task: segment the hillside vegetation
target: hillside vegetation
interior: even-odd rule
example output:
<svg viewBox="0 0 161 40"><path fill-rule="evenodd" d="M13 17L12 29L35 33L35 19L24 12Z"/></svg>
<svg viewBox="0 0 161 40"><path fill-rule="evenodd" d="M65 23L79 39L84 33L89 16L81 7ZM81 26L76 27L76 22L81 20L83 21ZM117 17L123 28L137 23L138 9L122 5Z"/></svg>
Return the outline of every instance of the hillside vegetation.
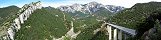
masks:
<svg viewBox="0 0 161 40"><path fill-rule="evenodd" d="M8 20L12 21L10 20L15 16L16 16L17 13L20 8L19 8L16 6L7 6L9 7L0 8L0 26L2 26L2 23L6 22L7 20L10 21Z"/></svg>
<svg viewBox="0 0 161 40"><path fill-rule="evenodd" d="M80 33L85 32L82 30L86 30L89 26L90 27L95 24L99 22L97 21L95 16L91 16L91 15L88 17L74 20L72 19L73 17L71 14L63 12L57 9L50 7L44 7L44 8L34 11L34 12L28 19L23 25L22 23L22 27L19 32L16 33L15 39L18 40L24 40L22 39L29 40L41 40L50 39L57 38L61 38L61 36L64 36L68 30L72 27L71 25L71 21L73 22L74 32L81 31L83 31ZM81 35L84 36L89 36L87 35ZM95 26L98 27L100 26ZM89 28L88 30L90 30ZM91 31L93 31L92 29ZM82 36L81 38L83 38Z"/></svg>
<svg viewBox="0 0 161 40"><path fill-rule="evenodd" d="M74 32L82 31L81 32L74 40L106 40L108 39L108 35L106 35L106 32L101 30L102 31L98 31L95 35L94 32L94 30L98 29L102 25L102 21L106 19L107 22L121 26L132 29L136 30L137 33L136 38L129 38L129 40L138 40L136 39L140 40L146 38L144 37L149 37L149 39L154 40L160 40L160 38L161 28L159 24L161 24L160 21L161 23L161 2L151 2L147 3L138 3L133 6L134 7L128 8L127 8L117 13L113 13L104 8L99 8L100 10L90 13L85 13L78 11L73 12L75 13L69 12L64 12L59 9L54 8L50 7L44 7L35 11L34 12L28 19L24 24L21 24L21 29L17 32L16 33L15 39L18 40L52 40L54 38L60 38L66 34L72 27L74 27ZM14 19L15 16L18 16L17 13L20 8L19 8L15 6L8 6L10 7L0 8L0 28L2 24L3 26L5 22L9 24L7 25L12 25L8 23L8 22L14 21L11 19ZM65 38L68 39L68 37ZM156 30L158 31L153 31ZM73 26L72 25L73 22ZM152 31L151 33L151 29Z"/></svg>
<svg viewBox="0 0 161 40"><path fill-rule="evenodd" d="M147 18L152 14L154 14L151 12L157 11L155 10L161 9L161 4L160 6L161 3L159 2L151 2L147 3L138 3L133 6L134 7L128 8L120 12L114 16L110 19L108 21L114 24L115 24L126 27L134 29L137 29L137 26L140 24L138 23L143 23L146 19Z"/></svg>

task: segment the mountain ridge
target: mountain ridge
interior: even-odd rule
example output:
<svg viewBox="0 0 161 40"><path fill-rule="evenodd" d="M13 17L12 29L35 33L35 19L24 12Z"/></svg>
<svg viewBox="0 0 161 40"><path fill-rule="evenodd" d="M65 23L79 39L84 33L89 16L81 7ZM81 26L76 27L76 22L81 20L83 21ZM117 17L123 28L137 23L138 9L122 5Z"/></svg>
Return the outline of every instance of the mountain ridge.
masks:
<svg viewBox="0 0 161 40"><path fill-rule="evenodd" d="M98 8L104 8L113 13L116 13L124 9L124 7L111 5L104 5L100 3L98 3L94 1L92 2L90 2L86 4L80 4L76 3L72 5L62 6L61 6L57 8L61 10L62 11L75 13L73 12L78 11L85 13L94 13L96 11L101 10Z"/></svg>

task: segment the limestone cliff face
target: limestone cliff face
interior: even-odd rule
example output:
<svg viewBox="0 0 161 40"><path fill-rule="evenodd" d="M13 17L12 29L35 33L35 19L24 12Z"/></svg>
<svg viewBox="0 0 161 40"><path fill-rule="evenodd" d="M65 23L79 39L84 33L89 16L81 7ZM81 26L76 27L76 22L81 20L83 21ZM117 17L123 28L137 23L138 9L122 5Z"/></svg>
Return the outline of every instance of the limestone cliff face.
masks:
<svg viewBox="0 0 161 40"><path fill-rule="evenodd" d="M14 40L14 36L16 32L19 32L17 31L21 28L21 24L25 23L23 22L27 20L27 17L28 19L30 15L37 9L41 9L42 8L40 3L42 2L39 1L37 2L33 2L29 4L25 4L19 11L17 15L19 17L17 17L10 23L8 24L10 24L9 28L8 28L5 30L0 30L0 40ZM4 25L3 27L8 27ZM3 29L3 28L2 27L2 29Z"/></svg>

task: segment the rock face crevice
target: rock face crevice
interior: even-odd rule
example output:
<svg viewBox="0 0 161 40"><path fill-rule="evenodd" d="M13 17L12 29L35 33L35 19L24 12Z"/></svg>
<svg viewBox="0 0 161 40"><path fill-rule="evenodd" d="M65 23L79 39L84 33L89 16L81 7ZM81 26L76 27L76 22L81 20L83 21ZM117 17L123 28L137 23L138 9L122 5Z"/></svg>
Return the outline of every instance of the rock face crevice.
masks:
<svg viewBox="0 0 161 40"><path fill-rule="evenodd" d="M0 34L0 40L14 40L15 33L19 31L17 30L20 30L21 26L22 23L23 25L25 20L26 22L27 18L29 18L30 15L37 9L41 9L42 8L40 3L42 2L39 1L37 2L33 2L29 4L25 4L19 11L17 15L19 17L17 17L13 20L14 21L8 24L11 24L8 29L7 29L4 31L0 31L0 33L3 33L3 35Z"/></svg>

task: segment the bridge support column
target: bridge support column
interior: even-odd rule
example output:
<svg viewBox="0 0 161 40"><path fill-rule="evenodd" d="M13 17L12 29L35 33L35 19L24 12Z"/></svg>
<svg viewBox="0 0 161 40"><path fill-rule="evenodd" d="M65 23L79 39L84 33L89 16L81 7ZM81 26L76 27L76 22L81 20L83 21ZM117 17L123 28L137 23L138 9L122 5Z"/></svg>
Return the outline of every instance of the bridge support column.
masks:
<svg viewBox="0 0 161 40"><path fill-rule="evenodd" d="M109 39L110 40L112 40L112 34L111 30L112 30L111 26L107 25L109 36L108 35Z"/></svg>
<svg viewBox="0 0 161 40"><path fill-rule="evenodd" d="M127 35L125 33L124 35L124 40L128 39L127 38Z"/></svg>
<svg viewBox="0 0 161 40"><path fill-rule="evenodd" d="M118 39L121 40L122 40L122 33L121 29L118 33Z"/></svg>
<svg viewBox="0 0 161 40"><path fill-rule="evenodd" d="M113 35L114 39L115 40L117 40L117 29L114 29L114 37Z"/></svg>

